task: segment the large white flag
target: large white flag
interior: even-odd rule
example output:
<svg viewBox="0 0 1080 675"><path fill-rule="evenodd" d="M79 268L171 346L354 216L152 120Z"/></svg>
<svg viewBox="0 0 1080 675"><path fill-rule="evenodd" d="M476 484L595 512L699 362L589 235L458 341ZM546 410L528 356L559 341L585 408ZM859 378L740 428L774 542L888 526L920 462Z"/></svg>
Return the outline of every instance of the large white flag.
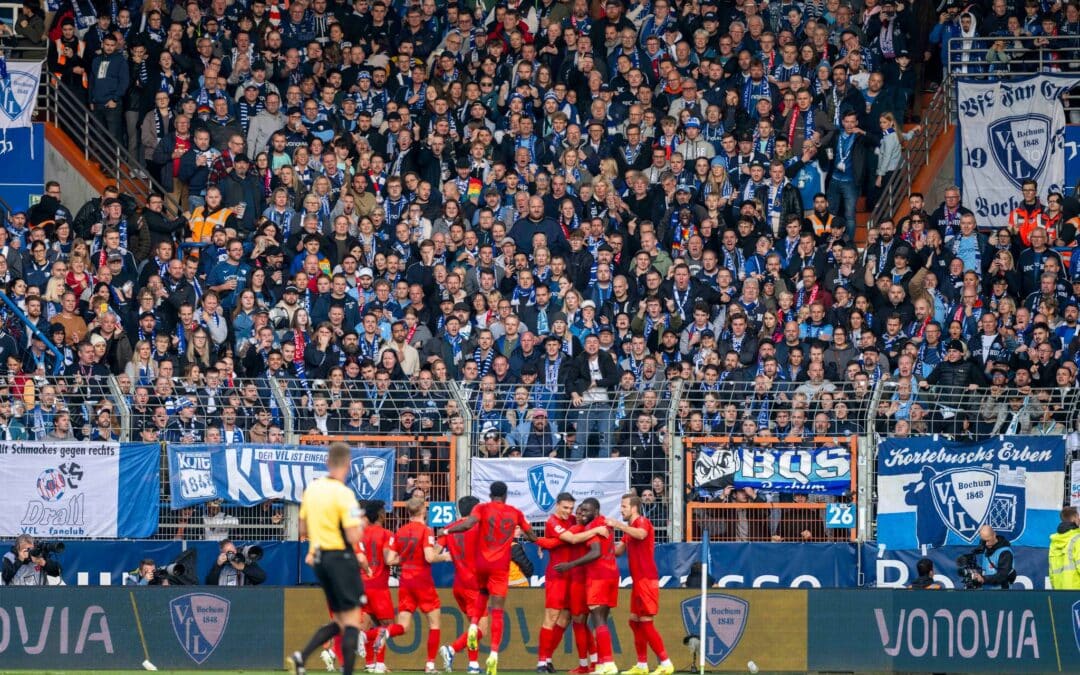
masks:
<svg viewBox="0 0 1080 675"><path fill-rule="evenodd" d="M1079 75L1044 73L1025 78L998 82L964 81L958 84L958 110L961 140L960 153L964 205L975 212L980 226L1006 226L1009 213L1021 202L1021 184L1026 180L1037 180L1040 198L1044 200L1049 191L1063 191L1065 176L1064 132L1066 124L1061 95L1080 83Z"/></svg>
<svg viewBox="0 0 1080 675"><path fill-rule="evenodd" d="M487 499L492 481L504 481L508 488L508 503L520 509L529 521L545 520L553 511L558 495L563 492L570 492L579 503L590 496L599 500L602 514L618 518L621 496L629 491L629 458L593 459L576 461L542 458L481 458L472 460L472 494L483 500Z"/></svg>
<svg viewBox="0 0 1080 675"><path fill-rule="evenodd" d="M31 127L42 73L42 63L27 61L8 61L6 65L7 74L4 78L0 72L0 129Z"/></svg>

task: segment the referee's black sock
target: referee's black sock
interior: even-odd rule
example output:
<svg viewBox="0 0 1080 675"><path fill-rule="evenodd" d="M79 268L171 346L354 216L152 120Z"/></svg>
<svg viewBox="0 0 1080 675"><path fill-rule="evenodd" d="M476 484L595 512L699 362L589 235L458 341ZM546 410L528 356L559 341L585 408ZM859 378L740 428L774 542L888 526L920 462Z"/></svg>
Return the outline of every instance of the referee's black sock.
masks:
<svg viewBox="0 0 1080 675"><path fill-rule="evenodd" d="M330 622L317 630L306 647L302 650L301 654L306 663L308 657L339 633L340 629L339 625L334 622Z"/></svg>
<svg viewBox="0 0 1080 675"><path fill-rule="evenodd" d="M353 626L349 626L344 629L342 641L343 663L343 671L344 675L352 675L355 662L359 636L359 629Z"/></svg>

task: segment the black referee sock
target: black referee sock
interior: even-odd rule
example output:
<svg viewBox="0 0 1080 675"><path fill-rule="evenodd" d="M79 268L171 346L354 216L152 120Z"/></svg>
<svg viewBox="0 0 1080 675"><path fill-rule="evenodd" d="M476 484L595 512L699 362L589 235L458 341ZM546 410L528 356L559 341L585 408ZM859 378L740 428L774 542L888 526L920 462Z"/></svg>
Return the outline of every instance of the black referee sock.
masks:
<svg viewBox="0 0 1080 675"><path fill-rule="evenodd" d="M306 647L302 650L301 654L306 663L308 657L339 633L340 629L339 625L335 622L331 622L319 628L315 633Z"/></svg>
<svg viewBox="0 0 1080 675"><path fill-rule="evenodd" d="M342 641L343 663L343 671L344 675L352 675L355 662L359 636L359 631L357 627L349 626L344 629Z"/></svg>

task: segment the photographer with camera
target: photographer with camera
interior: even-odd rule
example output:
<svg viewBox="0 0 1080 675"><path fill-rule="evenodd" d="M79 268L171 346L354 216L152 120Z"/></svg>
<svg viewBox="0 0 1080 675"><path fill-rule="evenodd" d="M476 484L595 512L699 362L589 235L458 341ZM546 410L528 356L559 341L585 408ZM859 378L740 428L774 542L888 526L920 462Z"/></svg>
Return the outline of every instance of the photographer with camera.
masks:
<svg viewBox="0 0 1080 675"><path fill-rule="evenodd" d="M246 546L239 550L231 540L226 539L221 541L219 545L220 553L218 557L206 578L205 585L233 586L260 585L266 580L266 572L258 565L258 561L262 556L262 548L254 545Z"/></svg>
<svg viewBox="0 0 1080 675"><path fill-rule="evenodd" d="M1013 567L1013 554L1008 540L997 535L990 525L983 525L979 532L981 544L969 554L958 559L962 579L966 588L977 588L1008 589L1018 576Z"/></svg>
<svg viewBox="0 0 1080 675"><path fill-rule="evenodd" d="M156 565L154 560L148 558L142 560L138 568L127 574L124 585L145 586L154 584L155 578Z"/></svg>
<svg viewBox="0 0 1080 675"><path fill-rule="evenodd" d="M49 577L53 578L57 584L61 573L60 565L51 557L53 553L63 552L63 543L37 543L32 536L23 534L18 537L14 546L3 556L1 577L4 585L21 586L42 586L50 584Z"/></svg>

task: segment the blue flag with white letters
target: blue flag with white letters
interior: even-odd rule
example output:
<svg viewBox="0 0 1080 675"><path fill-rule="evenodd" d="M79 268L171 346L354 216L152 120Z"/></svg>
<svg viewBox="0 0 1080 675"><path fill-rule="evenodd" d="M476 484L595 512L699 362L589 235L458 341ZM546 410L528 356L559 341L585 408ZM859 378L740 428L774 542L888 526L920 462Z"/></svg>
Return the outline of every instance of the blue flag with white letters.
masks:
<svg viewBox="0 0 1080 675"><path fill-rule="evenodd" d="M220 499L242 506L252 506L273 499L299 503L306 487L314 480L326 474L326 448L315 446L237 444L233 445L170 445L168 449L172 508L178 509L209 501ZM388 504L393 501L395 455L392 449L354 447L348 484L354 491L359 500L382 500Z"/></svg>

